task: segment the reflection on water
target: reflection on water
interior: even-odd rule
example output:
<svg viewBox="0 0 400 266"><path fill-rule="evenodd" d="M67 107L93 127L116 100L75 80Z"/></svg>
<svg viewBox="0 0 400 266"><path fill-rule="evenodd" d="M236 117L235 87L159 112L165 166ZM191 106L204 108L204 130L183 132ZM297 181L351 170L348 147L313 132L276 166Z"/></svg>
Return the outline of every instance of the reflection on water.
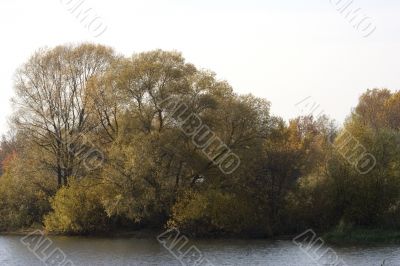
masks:
<svg viewBox="0 0 400 266"><path fill-rule="evenodd" d="M52 237L51 239L57 247L63 250L76 265L181 265L178 261L154 239L118 238L94 238L72 237ZM246 240L195 240L190 241L197 246L208 259L216 265L269 265L302 266L317 265L310 259L290 241ZM388 266L400 266L400 246L386 246L359 246L333 247L339 256L345 260L349 266L381 265L385 258ZM0 237L0 265L30 265L34 266L44 265L19 242L20 237L13 236Z"/></svg>

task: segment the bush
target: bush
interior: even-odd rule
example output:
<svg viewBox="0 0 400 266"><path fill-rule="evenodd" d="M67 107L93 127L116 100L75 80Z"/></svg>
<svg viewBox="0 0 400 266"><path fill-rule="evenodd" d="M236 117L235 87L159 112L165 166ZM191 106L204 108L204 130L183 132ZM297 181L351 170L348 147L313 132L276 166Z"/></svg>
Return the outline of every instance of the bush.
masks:
<svg viewBox="0 0 400 266"><path fill-rule="evenodd" d="M169 227L176 227L187 233L200 236L214 234L243 234L257 236L269 234L267 223L261 219L254 207L250 199L231 193L226 193L212 189L203 193L195 192L186 193L173 207L173 217L168 223Z"/></svg>
<svg viewBox="0 0 400 266"><path fill-rule="evenodd" d="M290 191L286 197L285 206L285 213L287 220L283 226L286 227L287 233L296 233L301 232L311 227L317 230L325 230L329 229L337 223L340 218L340 214L337 214L335 208L335 202L333 199L332 184L331 180L322 174L317 173L302 177L298 180L296 186Z"/></svg>
<svg viewBox="0 0 400 266"><path fill-rule="evenodd" d="M17 158L13 158L9 165L6 167L5 172L0 178L0 231L7 231L30 227L36 223L41 223L43 215L50 211L49 195L44 191L41 188L40 180L36 177L29 176L29 179L21 173L21 161Z"/></svg>
<svg viewBox="0 0 400 266"><path fill-rule="evenodd" d="M109 219L101 202L99 187L94 181L89 179L80 181L71 179L70 184L67 186L60 189L51 201L53 212L45 217L44 222L46 230L50 232L66 234L81 234L105 231L108 227Z"/></svg>

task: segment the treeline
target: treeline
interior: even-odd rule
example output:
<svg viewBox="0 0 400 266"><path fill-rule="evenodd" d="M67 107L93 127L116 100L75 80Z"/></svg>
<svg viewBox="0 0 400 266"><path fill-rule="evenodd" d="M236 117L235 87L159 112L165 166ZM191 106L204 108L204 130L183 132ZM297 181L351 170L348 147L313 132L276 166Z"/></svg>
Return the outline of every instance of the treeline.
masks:
<svg viewBox="0 0 400 266"><path fill-rule="evenodd" d="M177 227L185 233L198 236L222 235L269 236L294 233L310 228L323 231L335 229L360 227L397 229L400 225L400 93L382 89L367 90L341 129L327 117L300 116L286 123L283 119L270 115L270 102L250 95L237 95L227 82L218 80L212 72L199 69L185 60L180 53L157 50L133 55L128 58L118 55L110 48L99 45L81 44L38 50L15 74L14 114L12 118L12 134L1 141L0 214L0 231L12 230L43 225L48 232L82 234L127 229Z"/></svg>

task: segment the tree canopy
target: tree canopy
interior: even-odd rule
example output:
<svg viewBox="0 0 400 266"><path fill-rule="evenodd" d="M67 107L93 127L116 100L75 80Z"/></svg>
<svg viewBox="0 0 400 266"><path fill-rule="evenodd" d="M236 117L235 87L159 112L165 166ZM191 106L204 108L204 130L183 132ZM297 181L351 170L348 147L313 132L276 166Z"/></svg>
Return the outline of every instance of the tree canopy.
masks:
<svg viewBox="0 0 400 266"><path fill-rule="evenodd" d="M400 115L400 93L384 89L367 90L341 128L327 117L300 116L287 121L270 113L270 101L251 95L238 95L226 81L218 80L215 73L201 69L186 61L180 52L156 50L125 57L117 54L112 48L91 44L79 44L39 50L16 71L13 124L14 132L0 143L1 174L0 179L0 231L41 224L50 232L79 234L127 228L152 228L175 227L194 235L230 234L252 236L267 236L292 233L312 227L317 230L329 230L340 225L396 228L400 226Z"/></svg>

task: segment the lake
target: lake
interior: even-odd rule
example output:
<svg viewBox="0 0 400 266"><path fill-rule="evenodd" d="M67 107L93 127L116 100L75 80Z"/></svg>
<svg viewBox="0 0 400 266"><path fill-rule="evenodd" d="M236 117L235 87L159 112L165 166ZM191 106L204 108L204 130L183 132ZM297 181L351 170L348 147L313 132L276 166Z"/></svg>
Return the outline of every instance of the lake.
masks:
<svg viewBox="0 0 400 266"><path fill-rule="evenodd" d="M112 238L98 237L94 238L84 237L61 237L50 236L51 245L47 252L59 247L73 263L69 265L181 265L179 261L162 245L155 238ZM302 266L317 265L312 259L289 240L190 240L190 245L196 246L213 265L268 265ZM382 265L383 259L387 259L385 265L400 265L400 245L390 245L368 246L351 245L345 247L331 246L338 256L344 260L350 266ZM20 242L21 236L0 236L0 265L27 265L31 266L44 265L24 244ZM38 251L46 254L45 249Z"/></svg>

